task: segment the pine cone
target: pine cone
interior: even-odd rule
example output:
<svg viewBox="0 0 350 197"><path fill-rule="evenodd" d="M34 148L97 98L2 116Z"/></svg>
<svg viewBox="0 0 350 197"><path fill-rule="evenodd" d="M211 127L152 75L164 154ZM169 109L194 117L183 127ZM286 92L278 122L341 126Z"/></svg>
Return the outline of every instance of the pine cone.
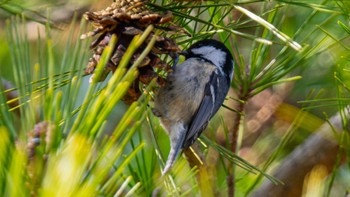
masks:
<svg viewBox="0 0 350 197"><path fill-rule="evenodd" d="M100 59L102 53L104 49L108 44L113 34L117 36L118 40L112 55L104 70L104 73L101 81L103 81L110 71L114 72L123 56L131 41L135 35L142 34L148 25L152 24L165 34L161 35L156 35L152 32L141 47L136 51L131 60L129 66L131 66L145 48L153 36L157 36L156 41L151 51L143 61L139 67L139 76L124 98L124 101L129 104L137 100L141 94L138 83L149 84L152 79L159 77L154 70L156 68L170 73L171 66L159 58L159 54L174 54L180 52L179 48L174 40L164 35L169 31L178 31L182 28L168 24L172 19L172 13L169 11L162 13L154 12L148 8L145 1L139 0L119 0L103 10L95 12L88 12L84 15L87 20L92 23L95 29L92 31L82 35L81 38L98 35L98 37L91 43L90 48L94 50L94 54L89 60L89 62L85 70L85 74L92 74L94 71ZM158 79L157 81L163 81L165 80ZM168 27L164 27L164 25L168 25Z"/></svg>

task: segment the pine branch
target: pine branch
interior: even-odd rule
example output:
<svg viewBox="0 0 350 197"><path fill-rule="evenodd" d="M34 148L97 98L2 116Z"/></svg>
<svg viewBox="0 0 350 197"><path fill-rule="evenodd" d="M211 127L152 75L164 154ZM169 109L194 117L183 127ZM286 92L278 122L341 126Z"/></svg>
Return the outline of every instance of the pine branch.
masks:
<svg viewBox="0 0 350 197"><path fill-rule="evenodd" d="M329 120L330 124L327 122L322 125L319 129L302 144L297 147L288 157L286 157L279 167L274 171L273 176L285 183L282 185L276 185L268 180L264 181L260 188L253 193L252 197L258 197L262 196L271 197L290 197L301 196L303 188L303 183L306 176L316 165L322 165L326 167L329 173L331 173L334 166L335 166L339 150L339 145L334 136L334 128L339 136L342 131L342 122L340 114L338 113Z"/></svg>

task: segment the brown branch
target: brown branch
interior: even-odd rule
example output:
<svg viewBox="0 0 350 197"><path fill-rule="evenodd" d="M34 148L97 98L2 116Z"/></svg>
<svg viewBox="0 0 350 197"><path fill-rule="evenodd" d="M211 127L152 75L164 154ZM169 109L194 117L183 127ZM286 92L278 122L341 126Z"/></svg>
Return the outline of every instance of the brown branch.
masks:
<svg viewBox="0 0 350 197"><path fill-rule="evenodd" d="M239 100L243 101L244 102L239 102L237 107L236 109L238 112L234 120L234 124L231 131L229 133L229 141L230 149L235 155L237 151L237 146L238 134L239 128L243 114L245 108L245 104L247 99L244 94L242 88L239 94L240 96ZM226 179L227 180L228 192L228 196L230 197L234 197L235 189L235 174L234 170L233 163L229 163L227 169L228 167L228 175Z"/></svg>
<svg viewBox="0 0 350 197"><path fill-rule="evenodd" d="M281 164L274 172L273 176L285 183L284 185L275 185L267 179L258 190L253 193L252 197L290 197L301 196L303 186L303 182L306 176L316 165L324 165L330 173L336 162L337 154L339 149L338 144L334 136L333 131L329 124L330 123L324 123L319 129L302 144L293 151ZM330 119L330 122L335 129L339 132L341 132L342 124L340 114L337 114Z"/></svg>
<svg viewBox="0 0 350 197"><path fill-rule="evenodd" d="M201 196L206 197L210 197L215 196L214 194L213 181L208 169L208 166L203 163L203 159L201 159L199 155L195 152L194 152L193 148L187 148L189 149L184 149L183 152L185 155L187 160L191 167L192 168L197 166L198 172L196 175L197 182L198 182L201 194Z"/></svg>

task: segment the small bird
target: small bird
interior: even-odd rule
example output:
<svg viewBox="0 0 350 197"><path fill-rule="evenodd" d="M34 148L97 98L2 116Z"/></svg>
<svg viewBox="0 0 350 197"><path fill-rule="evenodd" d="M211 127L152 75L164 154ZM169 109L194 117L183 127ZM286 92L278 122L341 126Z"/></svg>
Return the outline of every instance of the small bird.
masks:
<svg viewBox="0 0 350 197"><path fill-rule="evenodd" d="M180 53L186 57L185 61L178 65L173 65L173 72L169 73L164 87L161 87L155 97L154 104L153 113L160 118L161 124L168 134L170 138L171 148L166 164L162 172L163 175L169 171L181 149L186 149L192 145L206 127L208 123L218 110L224 101L230 86L232 79L234 62L231 53L223 43L213 39L205 39L194 44L187 50Z"/></svg>

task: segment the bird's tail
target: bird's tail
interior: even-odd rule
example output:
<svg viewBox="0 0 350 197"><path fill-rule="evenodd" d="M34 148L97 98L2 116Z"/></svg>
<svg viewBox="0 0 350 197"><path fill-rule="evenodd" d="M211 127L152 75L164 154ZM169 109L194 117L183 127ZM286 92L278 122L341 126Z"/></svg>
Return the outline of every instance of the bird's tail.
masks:
<svg viewBox="0 0 350 197"><path fill-rule="evenodd" d="M165 166L162 172L162 175L164 175L170 170L176 159L183 145L185 138L186 134L186 130L184 128L184 130L179 132L179 136L176 137L178 138L172 139L171 140L171 149L169 153L168 158L166 162Z"/></svg>

